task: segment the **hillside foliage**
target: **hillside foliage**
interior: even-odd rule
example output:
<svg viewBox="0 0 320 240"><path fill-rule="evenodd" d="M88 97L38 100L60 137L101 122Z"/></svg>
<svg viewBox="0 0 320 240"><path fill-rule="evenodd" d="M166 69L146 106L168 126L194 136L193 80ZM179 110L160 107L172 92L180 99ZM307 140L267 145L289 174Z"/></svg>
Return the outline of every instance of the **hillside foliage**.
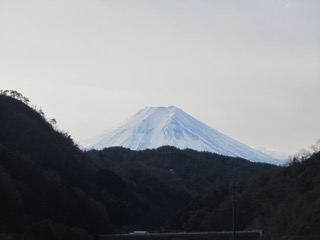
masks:
<svg viewBox="0 0 320 240"><path fill-rule="evenodd" d="M134 230L173 231L211 231L232 230L233 192L231 186L236 182L236 200L235 217L237 230L261 229L264 233L262 239L320 239L320 154L316 146L312 148L314 151L305 155L294 156L289 165L280 167L268 164L253 163L243 159L227 157L207 152L199 152L188 149L182 150L167 146L152 150L134 151L119 147L83 152L74 142L69 134L59 131L55 126L55 121L46 117L41 109L30 106L29 99L14 91L0 91L0 239L93 239L103 233L126 233Z"/></svg>

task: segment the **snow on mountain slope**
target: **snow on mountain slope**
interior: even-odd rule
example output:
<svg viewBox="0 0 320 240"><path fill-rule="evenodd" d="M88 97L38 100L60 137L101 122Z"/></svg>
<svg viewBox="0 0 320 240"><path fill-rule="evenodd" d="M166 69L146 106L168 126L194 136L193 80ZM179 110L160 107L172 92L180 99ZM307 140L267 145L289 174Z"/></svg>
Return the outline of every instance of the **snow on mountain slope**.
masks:
<svg viewBox="0 0 320 240"><path fill-rule="evenodd" d="M219 132L189 115L180 109L173 106L168 107L148 107L141 110L126 121L121 124L117 127L111 129L87 141L84 145L86 149L101 149L113 146L121 146L135 150L152 149L167 145L174 146L181 149L189 148L199 151L206 151L228 156L241 157L256 162L264 162L278 165L283 163L281 161L258 151Z"/></svg>

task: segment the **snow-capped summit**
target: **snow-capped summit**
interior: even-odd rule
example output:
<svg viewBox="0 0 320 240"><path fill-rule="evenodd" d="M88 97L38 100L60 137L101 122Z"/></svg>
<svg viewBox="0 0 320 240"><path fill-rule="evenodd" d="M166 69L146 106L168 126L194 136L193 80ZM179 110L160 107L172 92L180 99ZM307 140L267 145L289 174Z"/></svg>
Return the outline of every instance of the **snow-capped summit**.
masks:
<svg viewBox="0 0 320 240"><path fill-rule="evenodd" d="M188 148L200 151L206 151L228 156L241 157L256 162L265 162L273 164L281 164L281 161L258 151L219 132L189 115L180 109L173 106L168 107L147 107L141 110L119 126L106 131L88 141L84 144L86 149L101 149L113 146L122 146L134 150L152 149L167 145L176 147L182 149Z"/></svg>

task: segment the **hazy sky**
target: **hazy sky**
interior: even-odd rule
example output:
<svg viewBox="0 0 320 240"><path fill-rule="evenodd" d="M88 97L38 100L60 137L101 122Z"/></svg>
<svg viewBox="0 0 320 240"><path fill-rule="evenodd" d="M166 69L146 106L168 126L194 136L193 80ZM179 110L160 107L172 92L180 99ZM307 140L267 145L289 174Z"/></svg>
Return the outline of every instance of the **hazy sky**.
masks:
<svg viewBox="0 0 320 240"><path fill-rule="evenodd" d="M57 119L60 128L70 133L76 141L80 142L118 124L145 106L164 106L175 105L204 123L252 147L260 146L279 153L291 154L316 142L320 135L320 0L133 0L0 0L0 89L14 89L29 97L32 103L42 107L48 117Z"/></svg>

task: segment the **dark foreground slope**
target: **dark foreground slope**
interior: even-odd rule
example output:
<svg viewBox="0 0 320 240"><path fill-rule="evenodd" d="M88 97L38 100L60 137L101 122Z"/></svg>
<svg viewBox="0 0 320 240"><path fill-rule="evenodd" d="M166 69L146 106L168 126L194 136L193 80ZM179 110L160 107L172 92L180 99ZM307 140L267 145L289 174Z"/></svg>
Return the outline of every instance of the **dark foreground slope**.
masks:
<svg viewBox="0 0 320 240"><path fill-rule="evenodd" d="M132 225L139 222L141 212L143 212L143 207L122 178L108 169L97 169L90 160L73 142L68 134L57 132L45 119L43 114L37 112L22 102L10 97L1 95L0 102L0 233L7 234L14 234L18 236L26 236L32 239L37 237L44 239L50 236L54 239L60 237L72 239L73 236L111 232L120 225Z"/></svg>

